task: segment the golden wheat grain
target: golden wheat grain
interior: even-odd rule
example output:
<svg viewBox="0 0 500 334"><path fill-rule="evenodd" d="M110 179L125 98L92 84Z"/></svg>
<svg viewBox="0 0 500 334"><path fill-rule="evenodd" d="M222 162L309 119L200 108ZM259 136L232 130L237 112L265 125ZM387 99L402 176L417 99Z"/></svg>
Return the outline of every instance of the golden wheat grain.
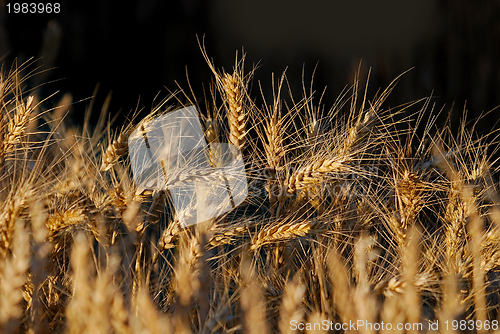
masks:
<svg viewBox="0 0 500 334"><path fill-rule="evenodd" d="M248 115L247 107L248 91L248 83L253 75L253 71L245 75L244 68L245 54L239 60L237 55L232 74L224 71L221 73L217 71L212 61L209 58L203 45L202 53L216 80L218 88L223 97L224 102L226 105L229 128L228 138L230 143L236 146L242 152L246 145L246 138L247 134L246 127Z"/></svg>
<svg viewBox="0 0 500 334"><path fill-rule="evenodd" d="M425 187L418 174L411 172L409 167L404 164L402 158L398 158L391 166L393 176L391 182L394 189L391 193L386 205L388 222L389 227L395 235L396 246L404 253L403 249L406 245L407 231L416 221L418 215L424 206L424 201L422 197Z"/></svg>
<svg viewBox="0 0 500 334"><path fill-rule="evenodd" d="M24 185L26 186L20 186L20 188L16 189L15 193L10 192L9 196L3 203L3 208L0 217L0 255L6 255L7 250L11 247L12 235L14 228L15 223L19 216L23 207L26 203L27 198L31 196L32 191L31 187Z"/></svg>
<svg viewBox="0 0 500 334"><path fill-rule="evenodd" d="M277 210L278 216L286 196L284 189L283 175L280 175L286 155L284 144L284 139L290 120L289 115L282 115L282 106L281 95L283 83L285 79L284 73L279 81L276 90L274 87L274 74L272 78L273 84L273 100L271 105L268 105L264 98L265 103L263 111L257 109L259 115L254 115L263 119L258 121L263 123L263 129L257 128L257 133L263 145L265 155L266 173L266 189L269 195L270 209L273 214ZM279 207L275 206L279 203Z"/></svg>
<svg viewBox="0 0 500 334"><path fill-rule="evenodd" d="M130 127L121 132L117 139L114 139L110 145L106 149L102 154L102 158L101 171L107 171L112 168L115 163L127 152L128 148L128 139L134 128Z"/></svg>
<svg viewBox="0 0 500 334"><path fill-rule="evenodd" d="M269 195L269 200L271 209L275 209L277 202L283 202L286 192L283 191L283 183L277 172L282 165L282 161L285 154L283 147L283 140L280 131L280 122L273 118L267 123L265 130L267 141L264 141L264 149L266 153L268 166L267 172L268 176L266 187L266 189Z"/></svg>
<svg viewBox="0 0 500 334"><path fill-rule="evenodd" d="M329 159L323 158L318 158L314 161L308 163L296 170L288 180L287 185L287 190L289 194L293 194L297 189L301 189L313 185L318 185L326 174L330 173L345 172L354 170L348 164L349 160L344 157L340 158Z"/></svg>
<svg viewBox="0 0 500 334"><path fill-rule="evenodd" d="M27 125L29 123L31 114L34 109L33 102L34 96L29 96L26 103L20 102L16 108L13 118L9 120L8 127L8 131L6 135L3 139L3 154L6 154L12 151L15 146L19 141L21 136L23 135Z"/></svg>
<svg viewBox="0 0 500 334"><path fill-rule="evenodd" d="M245 84L239 73L236 71L232 74L225 73L220 78L223 90L224 90L228 106L228 111L227 115L228 119L230 132L229 133L229 142L234 145L242 151L246 143L246 116L244 103L243 99L244 99L246 92Z"/></svg>
<svg viewBox="0 0 500 334"><path fill-rule="evenodd" d="M317 223L305 222L292 223L294 222L281 225L277 225L267 229L263 229L254 236L250 246L250 250L255 250L267 244L271 243L299 237L304 236L311 232L316 232L321 231L320 227Z"/></svg>
<svg viewBox="0 0 500 334"><path fill-rule="evenodd" d="M86 213L84 208L79 208L77 209L71 209L51 215L49 216L46 224L52 234L56 233L58 231L66 228L70 226L82 223L86 221L87 217Z"/></svg>
<svg viewBox="0 0 500 334"><path fill-rule="evenodd" d="M267 163L272 172L276 172L277 169L282 166L283 160L285 156L285 151L283 145L283 122L284 120L281 116L281 112L277 107L273 110L273 114L271 115L269 120L265 120L266 123L264 128L264 132L266 136L266 140L263 141L264 145L264 149L266 154L267 159Z"/></svg>
<svg viewBox="0 0 500 334"><path fill-rule="evenodd" d="M111 311L115 296L121 292L116 287L113 282L113 278L115 275L121 259L116 255L111 255L106 267L101 273L96 276L92 283L91 313L87 317L93 320L88 322L88 331L95 333L106 333L111 331L112 327L111 321L112 317Z"/></svg>
<svg viewBox="0 0 500 334"><path fill-rule="evenodd" d="M163 231L161 236L158 242L158 252L160 253L167 249L174 248L175 246L175 241L178 240L179 236L181 233L181 229L178 220L175 220L170 222L168 227Z"/></svg>
<svg viewBox="0 0 500 334"><path fill-rule="evenodd" d="M361 114L357 122L348 130L348 133L344 141L344 146L343 148L344 152L348 152L352 151L354 147L360 143L365 137L367 137L375 123L376 117L375 109L371 108L365 113L363 118Z"/></svg>
<svg viewBox="0 0 500 334"><path fill-rule="evenodd" d="M213 233L207 243L208 247L215 247L227 244L232 244L239 238L240 238L249 232L249 226L236 226L234 227L230 227L222 230L216 229L212 229Z"/></svg>

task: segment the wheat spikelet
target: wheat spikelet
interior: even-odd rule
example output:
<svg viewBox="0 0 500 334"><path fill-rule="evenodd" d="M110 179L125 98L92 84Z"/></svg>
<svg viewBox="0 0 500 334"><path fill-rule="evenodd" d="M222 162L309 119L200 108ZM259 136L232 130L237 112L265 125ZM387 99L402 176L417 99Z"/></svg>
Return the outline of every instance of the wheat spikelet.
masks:
<svg viewBox="0 0 500 334"><path fill-rule="evenodd" d="M14 225L20 214L23 207L26 203L26 199L30 197L32 193L31 188L26 186L22 186L14 193L10 193L8 198L3 203L4 207L0 216L0 255L5 255L5 253L11 246L12 237L12 233L14 230Z"/></svg>
<svg viewBox="0 0 500 334"><path fill-rule="evenodd" d="M265 156L265 162L267 166L266 173L266 188L269 198L271 212L275 212L277 204L279 201L278 214L286 198L284 189L283 175L279 175L281 171L286 153L284 145L284 133L287 129L289 124L289 116L282 116L282 111L281 90L286 76L283 74L275 89L274 76L273 74L273 100L271 105L265 104L263 111L259 110L259 115L263 120L263 129L257 128L257 133L263 145Z"/></svg>
<svg viewBox="0 0 500 334"><path fill-rule="evenodd" d="M283 135L282 131L283 125L283 118L281 117L281 113L278 108L275 108L274 111L269 120L265 120L266 124L264 130L266 138L263 142L269 168L273 171L275 171L282 165L285 154L283 143Z"/></svg>
<svg viewBox="0 0 500 334"><path fill-rule="evenodd" d="M239 73L235 71L233 74L224 73L220 79L227 100L228 110L227 116L228 118L230 132L229 133L229 142L238 147L241 151L244 149L246 137L246 118L243 100L245 96L245 91L243 79L241 78Z"/></svg>
<svg viewBox="0 0 500 334"><path fill-rule="evenodd" d="M86 221L87 217L86 213L84 208L79 208L75 209L71 209L61 212L56 213L49 216L46 224L49 229L50 233L53 234L70 226L82 223L82 222Z"/></svg>
<svg viewBox="0 0 500 334"><path fill-rule="evenodd" d="M175 290L177 297L175 308L176 308L175 327L176 332L186 333L191 332L190 318L189 316L192 300L198 296L202 285L199 280L200 268L199 262L202 257L203 252L202 245L203 241L198 238L186 235L186 237L180 240L180 252L178 261L176 265L175 285Z"/></svg>
<svg viewBox="0 0 500 334"><path fill-rule="evenodd" d="M158 242L158 252L160 253L165 250L168 249L175 247L174 243L178 238L181 232L181 229L178 220L177 220L170 222L169 226L164 230L161 237Z"/></svg>
<svg viewBox="0 0 500 334"><path fill-rule="evenodd" d="M127 152L128 148L128 139L134 128L131 127L121 132L117 139L113 140L113 141L102 154L102 158L101 171L107 171L112 168L115 163Z"/></svg>
<svg viewBox="0 0 500 334"><path fill-rule="evenodd" d="M292 223L288 223L281 225L274 226L268 229L264 229L257 233L252 240L250 247L250 250L255 250L267 244L293 238L304 236L311 232L317 232L321 231L321 230L317 223L313 223L305 221L307 222Z"/></svg>
<svg viewBox="0 0 500 334"><path fill-rule="evenodd" d="M297 189L301 189L313 185L317 185L327 173L331 173L352 171L352 168L347 164L348 160L344 158L329 159L323 158L318 158L317 161L313 161L300 168L292 174L292 176L288 179L287 188L288 193L290 194L294 193Z"/></svg>
<svg viewBox="0 0 500 334"><path fill-rule="evenodd" d="M281 122L277 118L273 117L267 124L265 128L265 133L268 141L264 142L264 147L266 154L268 158L268 166L274 171L282 165L282 161L285 155L283 144L283 140L281 130Z"/></svg>
<svg viewBox="0 0 500 334"><path fill-rule="evenodd" d="M399 182L397 192L398 200L400 200L403 207L403 212L401 216L401 227L404 231L408 228L409 224L412 224L416 218L423 205L423 201L421 197L422 187L422 183L419 178L417 174L411 173L405 169L401 181Z"/></svg>
<svg viewBox="0 0 500 334"><path fill-rule="evenodd" d="M9 120L8 127L8 131L3 141L3 153L5 154L11 152L12 150L19 141L20 137L23 135L27 125L29 123L31 114L34 109L34 106L32 106L34 97L33 96L29 96L25 104L22 102L19 103L14 114L13 118Z"/></svg>
<svg viewBox="0 0 500 334"><path fill-rule="evenodd" d="M243 67L244 67L245 54L238 61L238 55L236 55L236 59L232 74L224 72L221 73L217 71L213 63L209 58L204 47L202 47L202 53L207 63L215 76L219 90L224 97L224 101L227 107L227 114L229 126L229 131L228 138L230 143L234 145L242 151L245 148L247 131L246 132L247 114L246 106L247 96L247 89L248 83L253 75L253 71L245 75Z"/></svg>
<svg viewBox="0 0 500 334"><path fill-rule="evenodd" d="M263 141L264 145L264 149L267 157L268 171L268 181L267 179L266 189L269 195L269 200L271 208L274 208L277 202L282 202L284 198L283 183L279 177L277 171L282 165L282 163L285 153L283 146L283 139L281 131L282 120L278 119L277 115L273 115L269 121L266 121L266 125L264 129L266 135L267 141Z"/></svg>
<svg viewBox="0 0 500 334"><path fill-rule="evenodd" d="M348 134L343 142L345 143L343 148L344 152L349 152L367 136L371 130L371 129L375 123L376 118L376 114L373 108L371 108L365 113L363 118L360 117L356 123L348 130Z"/></svg>
<svg viewBox="0 0 500 334"><path fill-rule="evenodd" d="M219 138L218 131L218 127L216 121L211 118L207 118L204 123L205 125L205 137L207 141L209 144L218 142L218 136Z"/></svg>
<svg viewBox="0 0 500 334"><path fill-rule="evenodd" d="M418 214L424 206L424 202L422 195L425 187L418 174L411 172L407 166L403 164L395 163L390 165L393 171L393 178L391 181L393 189L390 193L389 199L386 206L388 224L396 239L396 244L399 248L398 252L406 253L405 249L406 245L407 230L416 222Z"/></svg>
<svg viewBox="0 0 500 334"><path fill-rule="evenodd" d="M220 232L215 230L213 235L210 238L206 244L211 247L215 247L227 244L232 244L239 238L248 233L248 226L235 226L237 227L229 228Z"/></svg>
<svg viewBox="0 0 500 334"><path fill-rule="evenodd" d="M96 277L92 283L91 313L87 317L93 321L89 321L87 331L95 333L109 333L113 327L112 324L112 307L116 299L116 295L121 294L113 282L113 278L116 274L117 269L121 259L116 255L112 255L109 259L106 269L96 275Z"/></svg>
<svg viewBox="0 0 500 334"><path fill-rule="evenodd" d="M465 261L466 255L464 252L467 241L466 220L469 216L467 209L468 205L464 203L457 188L453 186L449 189L448 196L448 200L444 214L444 221L448 223L445 225L444 242L446 248L446 252L449 270L464 277L468 274L468 266Z"/></svg>
<svg viewBox="0 0 500 334"><path fill-rule="evenodd" d="M4 162L8 154L14 151L16 144L20 143L21 138L25 132L31 120L31 115L36 106L37 105L33 105L34 96L29 96L26 102L16 101L16 106L14 116L8 119L7 126L7 131L2 138L2 142L0 145L0 163L1 167L0 172L3 174L5 166L4 167ZM6 118L2 111L1 119L3 120Z"/></svg>

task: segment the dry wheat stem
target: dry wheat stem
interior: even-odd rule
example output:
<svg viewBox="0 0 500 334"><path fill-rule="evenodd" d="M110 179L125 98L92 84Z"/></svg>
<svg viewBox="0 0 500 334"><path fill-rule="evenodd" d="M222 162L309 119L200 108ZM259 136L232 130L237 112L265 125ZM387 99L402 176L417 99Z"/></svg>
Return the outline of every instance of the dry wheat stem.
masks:
<svg viewBox="0 0 500 334"><path fill-rule="evenodd" d="M2 265L0 269L0 331L3 333L12 333L16 332L19 325L20 317L23 312L20 304L23 297L23 286L26 281L26 272L29 267L30 256L29 251L29 241L27 233L24 228L24 220L17 220L14 227L14 232L13 251L11 256L7 258L1 257Z"/></svg>

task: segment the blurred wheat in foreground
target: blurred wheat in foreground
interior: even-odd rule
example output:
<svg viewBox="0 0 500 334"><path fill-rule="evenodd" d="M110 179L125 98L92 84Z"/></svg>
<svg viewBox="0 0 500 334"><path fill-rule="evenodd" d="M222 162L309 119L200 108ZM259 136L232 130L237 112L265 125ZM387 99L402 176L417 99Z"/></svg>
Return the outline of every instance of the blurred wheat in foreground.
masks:
<svg viewBox="0 0 500 334"><path fill-rule="evenodd" d="M0 333L206 333L382 332L498 332L500 297L500 201L497 182L497 164L489 158L497 153L495 133L480 137L465 122L458 133L434 124L436 117L427 99L385 111L382 105L396 83L369 99L357 79L332 108L324 111L305 87L300 100L286 92L286 76L273 80L273 91L253 96L249 88L253 71L245 73L243 60L237 61L232 72L217 69L207 57L215 78L206 100L199 103L183 91L161 102L144 120L134 117L115 132L106 122L108 101L101 110L101 120L92 129L88 122L78 129L64 119L72 98L66 94L58 104L25 89L27 65L0 74ZM240 206L221 217L187 228L181 228L168 191L150 191L138 188L132 180L127 146L129 135L156 117L176 108L194 104L201 116L207 143L230 143L242 150L250 194ZM220 152L212 150L208 153L213 166L217 166ZM341 326L360 321L374 326Z"/></svg>

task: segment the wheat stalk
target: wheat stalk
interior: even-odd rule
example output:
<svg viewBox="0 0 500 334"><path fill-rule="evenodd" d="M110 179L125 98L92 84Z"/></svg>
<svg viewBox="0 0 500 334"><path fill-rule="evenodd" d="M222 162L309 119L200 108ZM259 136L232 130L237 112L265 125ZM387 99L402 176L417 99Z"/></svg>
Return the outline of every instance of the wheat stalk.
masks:
<svg viewBox="0 0 500 334"><path fill-rule="evenodd" d="M300 322L303 316L302 303L306 290L305 287L298 282L298 279L294 279L294 280L288 283L285 289L280 312L280 321L279 326L281 333L285 333L292 334L293 332L290 326L291 321L296 320L294 321Z"/></svg>
<svg viewBox="0 0 500 334"><path fill-rule="evenodd" d="M2 333L16 333L23 311L20 304L23 298L23 286L26 281L26 272L29 267L30 256L29 251L29 241L27 233L24 228L24 220L17 220L14 229L13 253L9 258L1 257L0 258L3 263L0 267L0 329Z"/></svg>
<svg viewBox="0 0 500 334"><path fill-rule="evenodd" d="M26 203L26 199L33 193L31 187L25 186L21 186L15 193L11 192L10 195L3 204L4 206L0 215L0 255L5 255L8 249L11 247L12 235L14 228L15 223L19 216L23 207Z"/></svg>

